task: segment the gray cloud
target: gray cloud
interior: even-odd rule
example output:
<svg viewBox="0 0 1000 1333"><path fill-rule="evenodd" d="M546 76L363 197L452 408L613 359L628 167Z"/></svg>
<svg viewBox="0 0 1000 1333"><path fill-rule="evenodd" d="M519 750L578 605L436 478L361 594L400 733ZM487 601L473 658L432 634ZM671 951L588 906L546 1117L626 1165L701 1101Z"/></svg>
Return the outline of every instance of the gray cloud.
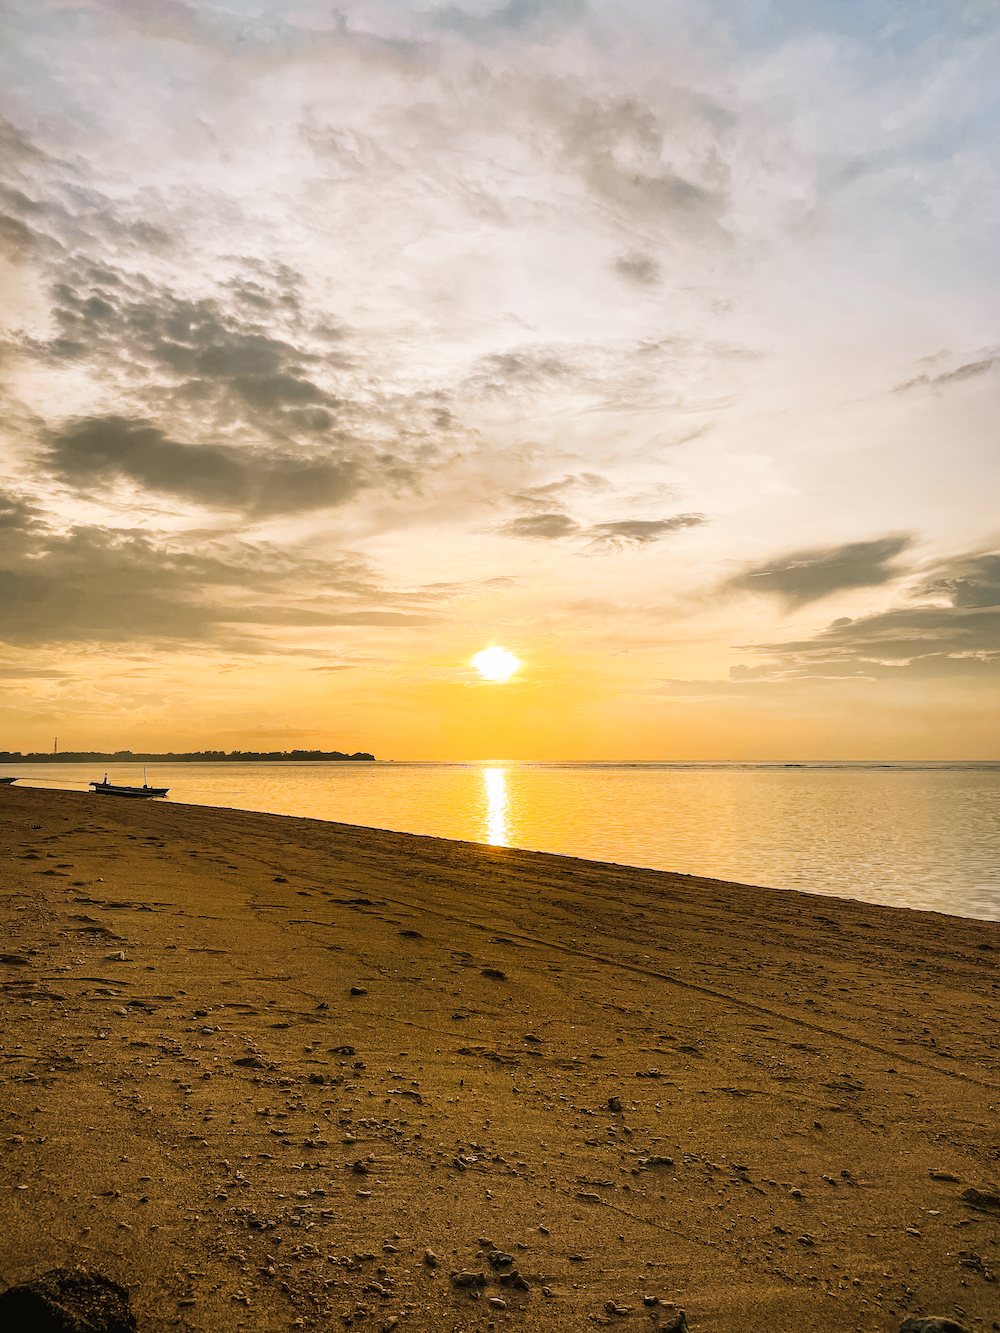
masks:
<svg viewBox="0 0 1000 1333"><path fill-rule="evenodd" d="M36 669L23 666L19 667L12 666L8 667L0 667L0 679L8 680L55 679L63 680L69 678L70 673L52 669Z"/></svg>
<svg viewBox="0 0 1000 1333"><path fill-rule="evenodd" d="M648 255L638 252L633 252L616 260L614 267L619 274L635 283L645 286L653 285L659 280L661 273L659 264Z"/></svg>
<svg viewBox="0 0 1000 1333"><path fill-rule="evenodd" d="M499 531L502 535L531 540L553 540L576 534L580 530L579 525L563 512L543 512L521 516L502 526Z"/></svg>
<svg viewBox="0 0 1000 1333"><path fill-rule="evenodd" d="M51 530L35 517L35 507L22 497L0 494L0 514L21 516L19 528L13 518L0 533L0 599L4 609L1 634L7 644L154 641L168 647L183 644L225 642L229 626L283 627L354 626L387 627L429 624L431 618L386 606L387 598L366 561L351 553L323 560L261 544L234 543L225 551L218 545L188 550L161 534L78 525L65 532Z"/></svg>
<svg viewBox="0 0 1000 1333"><path fill-rule="evenodd" d="M563 511L566 507L566 502L563 497L575 490L583 490L591 493L606 490L611 486L606 477L587 472L582 472L578 474L568 474L556 481L524 488L507 496L514 503L530 509L552 511L558 509Z"/></svg>
<svg viewBox="0 0 1000 1333"><path fill-rule="evenodd" d="M60 481L82 490L102 486L123 477L153 492L174 495L201 505L241 510L253 516L286 513L335 506L351 498L365 483L365 473L357 459L349 457L301 458L279 453L242 450L223 445L190 445L173 441L151 423L112 416L83 420L57 436L42 462Z"/></svg>
<svg viewBox="0 0 1000 1333"><path fill-rule="evenodd" d="M667 519L655 520L624 519L583 527L560 509L528 514L513 520L497 529L503 535L522 539L547 541L576 536L586 538L592 547L607 549L649 545L669 535L707 522L706 516L698 514L679 514Z"/></svg>
<svg viewBox="0 0 1000 1333"><path fill-rule="evenodd" d="M896 387L895 392L901 392L919 387L941 388L982 376L1000 365L1000 355L993 354L964 364L952 370L935 375L922 374Z"/></svg>
<svg viewBox="0 0 1000 1333"><path fill-rule="evenodd" d="M874 668L877 674L897 676L904 667L912 674L939 676L981 672L984 666L1000 666L1000 607L978 609L915 607L893 610L856 620L837 620L813 639L763 644L756 648L784 665L798 668L797 674L871 674Z"/></svg>
<svg viewBox="0 0 1000 1333"><path fill-rule="evenodd" d="M805 676L841 676L870 675L897 679L902 675L926 677L977 675L1000 668L1000 552L973 553L947 563L917 594L951 602L947 605L918 604L900 607L856 619L838 618L813 638L756 645L752 651L767 654L772 663L752 668L733 668L734 680L787 679Z"/></svg>
<svg viewBox="0 0 1000 1333"><path fill-rule="evenodd" d="M586 530L585 535L591 538L592 544L616 547L649 545L671 534L708 522L706 515L687 513L660 520L639 520L629 519L597 524Z"/></svg>
<svg viewBox="0 0 1000 1333"><path fill-rule="evenodd" d="M101 381L118 385L116 409L49 427L44 465L64 484L93 492L119 479L199 504L239 510L255 517L304 511L342 504L368 488L411 489L446 456L443 449L459 429L438 392L393 393L359 374L348 353L343 329L313 323L302 311L299 276L284 265L234 259L235 277L216 284L215 295L196 301L106 262L98 263L78 254L56 264L52 315L60 333L52 339L22 337L19 350L60 374L67 361Z"/></svg>
<svg viewBox="0 0 1000 1333"><path fill-rule="evenodd" d="M722 584L724 591L773 594L790 606L797 606L821 599L839 590L882 585L899 576L903 570L889 563L912 545L911 536L900 534L865 542L850 543L836 547L797 551L745 569Z"/></svg>
<svg viewBox="0 0 1000 1333"><path fill-rule="evenodd" d="M977 553L951 562L937 572L935 576L920 589L920 594L933 597L946 596L956 607L963 608L993 607L1000 605L1000 553Z"/></svg>
<svg viewBox="0 0 1000 1333"><path fill-rule="evenodd" d="M0 491L0 533L23 534L37 525L42 511L39 507L28 502L24 497Z"/></svg>

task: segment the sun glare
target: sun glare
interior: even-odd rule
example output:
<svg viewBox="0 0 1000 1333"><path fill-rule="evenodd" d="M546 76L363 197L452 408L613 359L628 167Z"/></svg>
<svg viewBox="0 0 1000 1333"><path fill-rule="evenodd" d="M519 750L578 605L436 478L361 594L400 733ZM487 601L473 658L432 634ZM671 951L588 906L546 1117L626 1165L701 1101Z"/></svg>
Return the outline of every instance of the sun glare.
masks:
<svg viewBox="0 0 1000 1333"><path fill-rule="evenodd" d="M506 681L517 669L522 663L512 654L500 647L492 647L480 652L472 658L472 663L484 679L489 681L500 682Z"/></svg>

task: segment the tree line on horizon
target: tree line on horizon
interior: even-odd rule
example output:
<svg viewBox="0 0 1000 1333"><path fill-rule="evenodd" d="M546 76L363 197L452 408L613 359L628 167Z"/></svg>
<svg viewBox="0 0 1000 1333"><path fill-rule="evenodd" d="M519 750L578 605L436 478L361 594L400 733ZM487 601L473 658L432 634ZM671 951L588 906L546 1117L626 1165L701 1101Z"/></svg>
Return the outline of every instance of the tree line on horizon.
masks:
<svg viewBox="0 0 1000 1333"><path fill-rule="evenodd" d="M222 750L208 750L196 752L180 752L150 753L125 750L115 752L69 751L56 753L40 752L21 753L2 750L0 754L0 763L140 762L248 762L270 760L374 761L375 756L367 752L346 753L338 751L302 750L262 752L234 750L228 753Z"/></svg>

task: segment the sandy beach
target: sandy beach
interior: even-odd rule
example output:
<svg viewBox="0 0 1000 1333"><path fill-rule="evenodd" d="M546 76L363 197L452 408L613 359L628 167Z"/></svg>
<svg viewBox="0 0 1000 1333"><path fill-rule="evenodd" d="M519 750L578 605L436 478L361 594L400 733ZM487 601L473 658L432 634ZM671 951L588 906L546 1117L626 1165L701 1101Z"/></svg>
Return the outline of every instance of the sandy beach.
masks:
<svg viewBox="0 0 1000 1333"><path fill-rule="evenodd" d="M2 1285L60 1266L96 1268L129 1288L139 1329L276 1330L297 1327L426 1330L665 1328L684 1310L690 1330L894 1330L908 1314L945 1315L974 1330L1000 1330L1000 1323L1000 997L1000 924L317 821L14 787L0 790L3 1180Z"/></svg>

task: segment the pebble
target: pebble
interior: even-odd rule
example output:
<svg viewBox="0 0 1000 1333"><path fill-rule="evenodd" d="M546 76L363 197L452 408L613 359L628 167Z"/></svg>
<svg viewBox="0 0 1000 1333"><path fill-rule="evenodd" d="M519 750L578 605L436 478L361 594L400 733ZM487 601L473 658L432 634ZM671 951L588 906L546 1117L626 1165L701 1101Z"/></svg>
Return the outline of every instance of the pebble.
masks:
<svg viewBox="0 0 1000 1333"><path fill-rule="evenodd" d="M424 1253L424 1262L428 1267L435 1268L438 1266L438 1257L435 1252L427 1248Z"/></svg>
<svg viewBox="0 0 1000 1333"><path fill-rule="evenodd" d="M507 1309L507 1302L503 1299L499 1297L490 1297L488 1303L493 1308L503 1310Z"/></svg>

